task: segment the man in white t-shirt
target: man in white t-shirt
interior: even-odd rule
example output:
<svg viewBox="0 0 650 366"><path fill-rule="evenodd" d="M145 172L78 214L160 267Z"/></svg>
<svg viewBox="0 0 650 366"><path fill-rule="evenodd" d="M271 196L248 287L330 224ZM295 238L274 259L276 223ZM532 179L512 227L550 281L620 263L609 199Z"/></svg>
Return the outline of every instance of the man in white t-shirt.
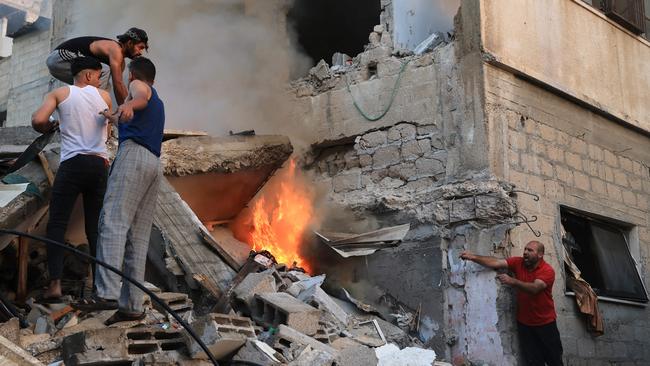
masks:
<svg viewBox="0 0 650 366"><path fill-rule="evenodd" d="M92 255L96 256L96 246L98 231L98 222L106 189L109 165L106 144L108 129L108 121L100 112L111 108L112 103L109 93L98 88L102 66L98 60L86 56L72 60L71 68L74 79L74 85L60 87L46 95L41 106L32 116L32 125L35 130L43 133L51 131L58 126L61 134L61 152L60 165L52 187L47 228L47 238L64 243L65 234L72 209L78 196L82 194L86 234ZM62 295L61 280L63 272L63 249L48 244L48 269L50 276L50 283L41 302L57 302ZM49 118L56 109L59 116L59 122L50 122Z"/></svg>

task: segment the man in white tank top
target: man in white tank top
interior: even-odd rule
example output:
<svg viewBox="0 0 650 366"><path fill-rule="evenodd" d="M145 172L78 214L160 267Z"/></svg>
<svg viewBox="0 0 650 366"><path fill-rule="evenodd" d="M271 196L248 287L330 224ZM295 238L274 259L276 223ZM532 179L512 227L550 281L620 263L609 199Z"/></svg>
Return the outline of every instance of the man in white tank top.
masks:
<svg viewBox="0 0 650 366"><path fill-rule="evenodd" d="M72 209L77 198L81 193L83 201L86 234L92 256L96 255L97 230L108 174L108 160L106 144L108 129L108 121L99 113L111 106L111 98L107 92L98 88L102 67L100 62L91 58L82 57L72 61L71 70L74 77L74 85L61 87L47 94L41 106L32 116L32 126L36 131L44 133L50 131L58 126L61 133L61 150L60 163L51 192L47 230L47 238L64 243L65 234ZM41 302L57 302L62 295L61 280L63 269L64 250L54 246L48 246L48 269L50 276L50 283ZM61 121L52 123L48 119L56 109Z"/></svg>

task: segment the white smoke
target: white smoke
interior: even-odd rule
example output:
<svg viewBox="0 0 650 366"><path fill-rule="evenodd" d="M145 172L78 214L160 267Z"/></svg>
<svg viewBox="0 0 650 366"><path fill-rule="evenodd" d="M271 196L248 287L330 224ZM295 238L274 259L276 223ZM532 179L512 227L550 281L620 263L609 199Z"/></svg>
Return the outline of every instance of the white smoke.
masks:
<svg viewBox="0 0 650 366"><path fill-rule="evenodd" d="M148 57L156 64L157 72L155 86L166 105L166 128L203 130L213 135L224 135L231 131L254 129L259 133L286 133L290 101L285 89L291 67L304 58L289 48L287 33L277 0L110 0L72 0L73 17L71 30L67 37L91 35L113 38L133 26L146 30L150 39Z"/></svg>

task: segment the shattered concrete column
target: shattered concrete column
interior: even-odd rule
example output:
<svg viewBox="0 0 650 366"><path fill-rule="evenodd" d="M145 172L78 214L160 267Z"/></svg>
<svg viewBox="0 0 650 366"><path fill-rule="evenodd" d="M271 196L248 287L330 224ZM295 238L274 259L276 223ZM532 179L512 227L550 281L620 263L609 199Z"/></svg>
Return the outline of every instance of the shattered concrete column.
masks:
<svg viewBox="0 0 650 366"><path fill-rule="evenodd" d="M447 290L444 295L448 311L446 315L446 342L450 346L453 363L476 362L486 362L491 364L512 365L517 364L513 349L516 340L511 336L516 333L514 329L512 290L501 286L495 279L495 271L477 264L459 259L460 253L466 250L482 255L502 257L509 256L510 246L508 232L514 225L510 224L517 211L516 200L508 194L512 187L495 181L471 181L442 187L444 193L436 208L436 219L444 229L443 241L444 267L447 274Z"/></svg>

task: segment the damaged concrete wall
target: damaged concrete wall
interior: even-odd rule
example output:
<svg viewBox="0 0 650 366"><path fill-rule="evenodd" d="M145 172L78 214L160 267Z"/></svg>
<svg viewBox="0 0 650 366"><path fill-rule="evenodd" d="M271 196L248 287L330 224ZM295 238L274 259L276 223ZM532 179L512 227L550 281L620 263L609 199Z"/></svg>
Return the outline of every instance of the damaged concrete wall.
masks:
<svg viewBox="0 0 650 366"><path fill-rule="evenodd" d="M491 131L492 168L496 175L512 183L518 188L540 195L540 201L536 202L523 195L518 202L521 211L528 216L535 215L540 219L533 226L542 233L540 240L547 246L545 259L557 270L554 292L559 327L567 361L572 363L585 362L591 365L604 365L610 362L624 362L641 365L649 361L650 316L648 308L616 303L599 302L605 325L605 335L594 339L586 330L586 326L576 307L574 298L565 294L565 276L562 263L560 228L560 205L628 223L634 226L630 244L631 253L638 263L645 283L649 282L650 236L649 226L650 162L649 137L604 118L567 100L548 92L493 66L486 66L487 113ZM518 256L523 249L521 245L534 238L526 227L513 229L513 242L520 245L512 251Z"/></svg>
<svg viewBox="0 0 650 366"><path fill-rule="evenodd" d="M5 104L7 112L7 118L5 126L18 126L29 125L31 120L31 114L40 104L44 95L48 90L50 77L45 64L45 60L50 51L50 42L52 33L49 20L36 22L30 28L13 39L12 55L0 63L0 85L3 90L0 94L0 111ZM43 16L51 17L53 1L37 2Z"/></svg>
<svg viewBox="0 0 650 366"><path fill-rule="evenodd" d="M493 322L485 326L478 320L470 326L466 321L451 324L445 313L447 298L446 247L455 235L436 219L437 201L445 200L443 187L466 180L487 181L490 177L486 173L489 166L483 109L481 60L479 51L478 8L473 1L456 18L456 41L419 57L405 58L394 56L384 34L374 38L366 51L355 58L353 68L342 71L318 64L306 79L295 82L296 100L295 115L314 131L313 144L315 156L310 166L317 182L325 187L329 200L338 206L352 209L359 220L377 218L379 226L410 222L413 228L402 246L376 253L363 260L339 260L336 265L340 272L331 276L367 280L374 288L396 297L412 311L422 303L422 315L428 324L420 330L419 337L443 357L452 355L447 344L459 344L451 326L464 335L457 353L483 351L477 347L468 348L467 344L485 345L485 339L465 339L496 329L498 320L496 295L489 302L494 307ZM353 99L369 116L377 116L387 105L396 86L394 102L384 117L374 122L368 121L354 108ZM504 228L490 228L480 237L481 243L502 242ZM504 353L499 342L490 350L496 365ZM474 235L474 227L468 223L467 236ZM491 339L498 339L499 331L495 330ZM465 316L456 312L453 317L460 319ZM458 243L461 248L467 245L467 240ZM495 295L498 289L493 283L492 288ZM480 311L482 307L475 305L474 311ZM463 311L462 304L458 304L459 312ZM473 216L464 221L476 220Z"/></svg>

